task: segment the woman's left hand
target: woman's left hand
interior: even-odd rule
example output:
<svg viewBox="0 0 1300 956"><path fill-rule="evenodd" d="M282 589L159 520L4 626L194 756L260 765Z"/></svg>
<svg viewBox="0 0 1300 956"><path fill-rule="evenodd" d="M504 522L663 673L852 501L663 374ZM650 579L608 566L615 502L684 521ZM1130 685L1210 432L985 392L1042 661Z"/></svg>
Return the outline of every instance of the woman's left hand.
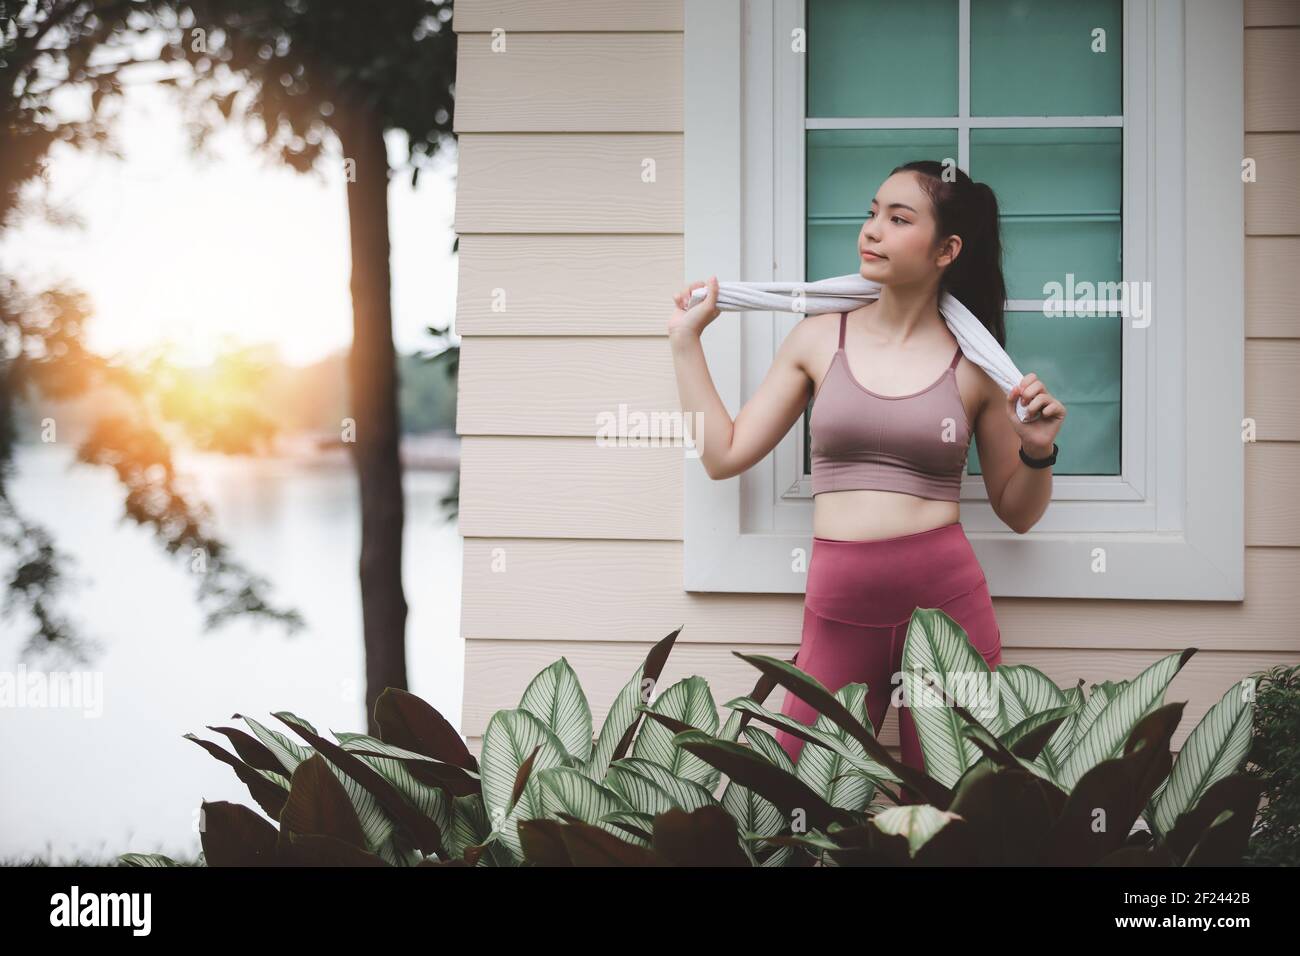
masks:
<svg viewBox="0 0 1300 956"><path fill-rule="evenodd" d="M1045 457L1051 454L1053 445L1066 415L1066 407L1051 395L1034 373L1028 373L1007 396L1007 411L1014 429L1019 436L1026 453L1032 457ZM1021 399L1026 404L1029 420L1022 422L1017 412L1017 404Z"/></svg>

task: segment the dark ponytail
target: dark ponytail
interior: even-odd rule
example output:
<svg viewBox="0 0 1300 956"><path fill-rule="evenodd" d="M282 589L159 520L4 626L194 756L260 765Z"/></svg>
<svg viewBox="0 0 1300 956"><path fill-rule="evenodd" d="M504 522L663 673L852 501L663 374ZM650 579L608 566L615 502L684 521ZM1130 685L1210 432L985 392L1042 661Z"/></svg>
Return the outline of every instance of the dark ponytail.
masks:
<svg viewBox="0 0 1300 956"><path fill-rule="evenodd" d="M937 239L956 234L963 240L958 257L945 268L939 287L940 297L945 292L952 294L976 316L1004 349L1006 344L1004 312L1006 291L1001 262L1002 256L999 223L999 206L995 195L987 183L977 183L955 165L949 166L930 160L920 160L897 166L891 172L911 171L919 174L919 182L930 198L936 221ZM952 169L953 182L943 179L945 169Z"/></svg>

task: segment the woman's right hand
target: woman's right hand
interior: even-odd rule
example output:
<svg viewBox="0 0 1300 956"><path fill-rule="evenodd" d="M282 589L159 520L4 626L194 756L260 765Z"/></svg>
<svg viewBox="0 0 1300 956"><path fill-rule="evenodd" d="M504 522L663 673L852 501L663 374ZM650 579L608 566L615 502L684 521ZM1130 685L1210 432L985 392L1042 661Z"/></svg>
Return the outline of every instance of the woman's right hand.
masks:
<svg viewBox="0 0 1300 956"><path fill-rule="evenodd" d="M677 331L690 331L698 335L722 312L717 306L718 286L716 276L712 276L707 282L698 281L690 285L685 290L674 295L676 308L668 323L668 331L670 335ZM708 291L704 298L690 306L692 291L701 287L707 287Z"/></svg>

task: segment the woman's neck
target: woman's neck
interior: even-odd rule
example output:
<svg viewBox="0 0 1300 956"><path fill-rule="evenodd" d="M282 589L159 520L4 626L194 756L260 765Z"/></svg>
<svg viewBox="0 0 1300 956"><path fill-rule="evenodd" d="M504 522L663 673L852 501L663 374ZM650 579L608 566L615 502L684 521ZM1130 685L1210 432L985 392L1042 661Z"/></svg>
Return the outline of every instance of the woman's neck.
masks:
<svg viewBox="0 0 1300 956"><path fill-rule="evenodd" d="M890 345L908 346L928 339L947 325L938 308L937 285L920 283L909 285L883 285L877 300L865 307L865 326L878 338Z"/></svg>

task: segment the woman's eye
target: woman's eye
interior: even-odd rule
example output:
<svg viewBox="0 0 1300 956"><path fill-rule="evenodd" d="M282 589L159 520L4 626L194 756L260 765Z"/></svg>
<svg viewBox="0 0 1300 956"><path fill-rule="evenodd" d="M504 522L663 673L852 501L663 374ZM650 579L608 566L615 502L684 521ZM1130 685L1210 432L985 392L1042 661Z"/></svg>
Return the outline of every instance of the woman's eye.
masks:
<svg viewBox="0 0 1300 956"><path fill-rule="evenodd" d="M898 222L902 224L908 224L908 221L902 219L898 216L894 216L890 218L892 222ZM873 217L874 213L868 210L867 217L868 219Z"/></svg>

